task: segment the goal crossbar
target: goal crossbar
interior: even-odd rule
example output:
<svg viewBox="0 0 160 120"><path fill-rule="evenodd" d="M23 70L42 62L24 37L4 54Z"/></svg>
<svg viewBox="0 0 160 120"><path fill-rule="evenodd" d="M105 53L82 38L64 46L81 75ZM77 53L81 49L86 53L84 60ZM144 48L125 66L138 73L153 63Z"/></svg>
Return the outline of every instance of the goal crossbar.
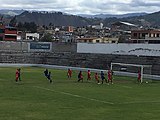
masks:
<svg viewBox="0 0 160 120"><path fill-rule="evenodd" d="M144 68L151 68L153 66L151 65L143 65L133 64L119 63L111 63L111 71L113 69L113 65L126 66L140 67L141 69L141 84L143 81L143 74Z"/></svg>
<svg viewBox="0 0 160 120"><path fill-rule="evenodd" d="M111 68L113 64L114 65L118 65L123 66L128 66L141 67L149 67L149 68L153 66L151 65L144 65L132 64L119 63L111 63Z"/></svg>

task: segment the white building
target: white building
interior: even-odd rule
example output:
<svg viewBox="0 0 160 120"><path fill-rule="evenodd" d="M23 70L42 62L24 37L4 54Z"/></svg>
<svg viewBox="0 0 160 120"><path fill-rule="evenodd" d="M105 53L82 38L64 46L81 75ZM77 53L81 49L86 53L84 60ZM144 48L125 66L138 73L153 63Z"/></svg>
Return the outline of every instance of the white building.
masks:
<svg viewBox="0 0 160 120"><path fill-rule="evenodd" d="M94 25L91 27L98 30L103 29L103 23L98 24L100 25Z"/></svg>
<svg viewBox="0 0 160 120"><path fill-rule="evenodd" d="M34 41L39 40L39 34L37 33L26 33L26 40L33 40Z"/></svg>

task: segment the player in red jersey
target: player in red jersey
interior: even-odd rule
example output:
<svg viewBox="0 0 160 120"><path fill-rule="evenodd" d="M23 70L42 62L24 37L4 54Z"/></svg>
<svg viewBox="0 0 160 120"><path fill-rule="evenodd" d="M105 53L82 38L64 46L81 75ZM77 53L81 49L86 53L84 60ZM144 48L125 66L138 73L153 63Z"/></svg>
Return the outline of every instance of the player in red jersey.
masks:
<svg viewBox="0 0 160 120"><path fill-rule="evenodd" d="M138 76L137 80L140 84L141 82L141 72L142 71L138 70Z"/></svg>
<svg viewBox="0 0 160 120"><path fill-rule="evenodd" d="M108 84L110 81L113 85L112 76L112 72L109 68L108 73L108 82L107 80Z"/></svg>
<svg viewBox="0 0 160 120"><path fill-rule="evenodd" d="M78 82L81 80L83 83L83 78L82 71L80 71L78 75Z"/></svg>
<svg viewBox="0 0 160 120"><path fill-rule="evenodd" d="M99 85L99 78L98 73L95 73L95 79Z"/></svg>
<svg viewBox="0 0 160 120"><path fill-rule="evenodd" d="M15 73L16 76L16 80L15 78L16 82L18 82L19 76L19 69L16 69L16 75Z"/></svg>
<svg viewBox="0 0 160 120"><path fill-rule="evenodd" d="M67 75L69 79L72 77L72 70L70 69L68 69Z"/></svg>
<svg viewBox="0 0 160 120"><path fill-rule="evenodd" d="M88 70L87 75L87 80L91 80L91 72L92 71Z"/></svg>
<svg viewBox="0 0 160 120"><path fill-rule="evenodd" d="M18 74L18 78L20 82L21 80L21 69L19 67L18 72L19 70Z"/></svg>

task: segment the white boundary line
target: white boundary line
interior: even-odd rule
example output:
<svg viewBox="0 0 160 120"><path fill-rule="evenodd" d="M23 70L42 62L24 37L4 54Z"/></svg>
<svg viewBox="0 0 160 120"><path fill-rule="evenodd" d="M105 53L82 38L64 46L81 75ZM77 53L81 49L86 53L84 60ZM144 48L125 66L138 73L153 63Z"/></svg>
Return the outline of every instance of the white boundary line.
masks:
<svg viewBox="0 0 160 120"><path fill-rule="evenodd" d="M118 84L115 85L125 88L133 89L131 88L133 87L122 85L118 85L120 84L116 85Z"/></svg>
<svg viewBox="0 0 160 120"><path fill-rule="evenodd" d="M116 103L109 102L96 99L82 96L74 94L73 94L66 92L58 91L51 89L46 88L38 86L32 86L35 88L44 90L58 93L70 96L80 98L87 99L88 100L97 102L102 103L113 105L117 104L118 105L119 104L120 105L135 104L150 103L160 103L160 101L140 101L130 102Z"/></svg>
<svg viewBox="0 0 160 120"><path fill-rule="evenodd" d="M58 91L46 88L38 86L34 86L32 87L44 90L58 93L66 95L75 97L80 98L81 98L93 101L107 104L113 105L114 103L100 100L92 98L90 98L78 95L69 93L67 92Z"/></svg>

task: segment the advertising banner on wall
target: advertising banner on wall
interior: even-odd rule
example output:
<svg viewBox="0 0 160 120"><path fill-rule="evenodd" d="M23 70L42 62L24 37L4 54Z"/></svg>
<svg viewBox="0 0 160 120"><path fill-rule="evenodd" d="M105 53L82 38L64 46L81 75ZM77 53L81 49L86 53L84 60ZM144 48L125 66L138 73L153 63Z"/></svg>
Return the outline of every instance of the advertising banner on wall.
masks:
<svg viewBox="0 0 160 120"><path fill-rule="evenodd" d="M35 52L33 51L38 52L51 52L52 50L52 43L48 42L30 42L32 43L27 43L29 44L28 47L29 47L28 50L30 52Z"/></svg>

